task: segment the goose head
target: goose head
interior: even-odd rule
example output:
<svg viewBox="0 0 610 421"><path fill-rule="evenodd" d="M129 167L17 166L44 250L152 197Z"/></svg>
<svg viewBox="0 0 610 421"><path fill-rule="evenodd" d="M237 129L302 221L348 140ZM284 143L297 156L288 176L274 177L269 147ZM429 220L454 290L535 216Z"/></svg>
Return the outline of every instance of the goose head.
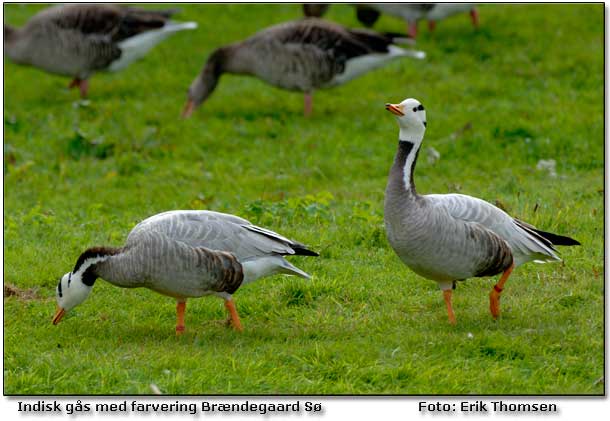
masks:
<svg viewBox="0 0 610 421"><path fill-rule="evenodd" d="M98 276L95 271L95 265L107 259L109 256L100 254L100 249L93 248L86 251L80 256L75 266L74 270L63 275L56 288L57 309L52 321L54 325L58 324L66 313L78 305L85 301L91 292L94 283Z"/></svg>
<svg viewBox="0 0 610 421"><path fill-rule="evenodd" d="M6 43L12 41L15 37L17 33L17 30L9 25L5 24L4 25L4 42Z"/></svg>
<svg viewBox="0 0 610 421"><path fill-rule="evenodd" d="M52 321L54 325L58 324L66 313L84 301L89 295L92 289L92 286L88 286L82 282L82 277L78 272L76 273L69 272L63 275L56 288L57 310Z"/></svg>
<svg viewBox="0 0 610 421"><path fill-rule="evenodd" d="M227 54L225 48L219 48L210 55L203 69L192 82L188 90L186 103L182 113L182 118L187 118L191 116L195 109L201 105L211 94L214 90L220 77L224 71L224 64Z"/></svg>
<svg viewBox="0 0 610 421"><path fill-rule="evenodd" d="M417 100L409 97L398 104L387 103L385 106L386 110L390 112L396 116L400 129L400 140L411 141L422 141L427 125L426 112L422 104Z"/></svg>

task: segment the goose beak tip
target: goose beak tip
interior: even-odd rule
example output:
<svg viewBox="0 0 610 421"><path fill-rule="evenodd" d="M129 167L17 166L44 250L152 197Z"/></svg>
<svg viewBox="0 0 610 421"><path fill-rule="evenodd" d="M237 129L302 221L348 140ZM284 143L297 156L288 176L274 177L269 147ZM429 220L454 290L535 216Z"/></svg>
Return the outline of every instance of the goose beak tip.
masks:
<svg viewBox="0 0 610 421"><path fill-rule="evenodd" d="M397 116L404 116L404 114L401 109L399 105L388 103L385 104L385 109L391 113Z"/></svg>
<svg viewBox="0 0 610 421"><path fill-rule="evenodd" d="M52 320L52 324L55 325L57 325L61 320L65 314L65 309L62 308L58 306L55 314Z"/></svg>

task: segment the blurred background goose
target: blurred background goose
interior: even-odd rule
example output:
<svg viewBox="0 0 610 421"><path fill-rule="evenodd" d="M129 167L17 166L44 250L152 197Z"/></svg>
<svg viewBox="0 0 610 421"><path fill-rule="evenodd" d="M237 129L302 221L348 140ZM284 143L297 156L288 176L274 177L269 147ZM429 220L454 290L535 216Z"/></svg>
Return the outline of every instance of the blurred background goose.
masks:
<svg viewBox="0 0 610 421"><path fill-rule="evenodd" d="M357 18L363 24L368 27L372 27L378 19L381 13L383 13L403 19L407 22L407 33L412 38L416 38L417 34L417 24L419 20L427 20L430 31L434 30L437 22L455 14L469 12L473 26L476 28L479 24L479 16L475 4L462 3L371 3L352 4L356 9ZM303 9L305 16L318 17L322 17L327 11L330 5L328 4L304 4Z"/></svg>
<svg viewBox="0 0 610 421"><path fill-rule="evenodd" d="M312 94L314 90L339 85L400 57L424 58L425 54L419 51L405 50L392 43L401 39L395 34L383 34L361 29L348 29L340 25L313 18L279 24L265 29L243 41L219 48L210 55L202 71L194 80L189 89L187 101L183 113L183 117L189 117L195 109L211 95L223 73L249 75L254 76L276 87L305 93L304 114L310 116L312 109Z"/></svg>
<svg viewBox="0 0 610 421"><path fill-rule="evenodd" d="M53 320L53 325L59 323L65 313L84 301L90 293L97 278L101 278L117 286L127 288L144 287L175 298L177 302L177 318L176 333L181 334L184 330L184 315L187 298L213 294L224 299L231 323L236 330L243 330L231 295L241 286L263 277L281 273L310 279L308 274L288 262L284 257L288 255L319 256L304 245L284 237L272 231L253 225L246 220L232 215L209 211L169 211L151 217L139 223L130 233L124 246L119 248L101 247L89 248L80 255L73 270L62 277L57 286L56 293L58 308Z"/></svg>
<svg viewBox="0 0 610 421"><path fill-rule="evenodd" d="M108 4L71 4L48 8L35 15L20 29L4 24L4 52L15 63L34 66L51 73L73 77L69 87L78 87L82 97L86 97L88 90L88 79L93 73L104 70L117 71L147 54L153 47L171 34L181 30L197 28L195 22L175 23L168 20L175 10L152 11L116 6Z"/></svg>
<svg viewBox="0 0 610 421"><path fill-rule="evenodd" d="M443 292L450 323L455 324L455 317L451 303L451 293L457 282L472 277L502 275L490 294L490 311L495 319L500 313L499 300L506 281L514 268L529 261L546 262L560 260L553 245L573 246L581 243L571 238L542 231L526 223L513 218L502 210L480 199L460 194L444 194L419 195L414 187L413 172L427 125L426 112L422 104L414 99L407 99L399 104L386 104L386 109L396 116L400 127L398 148L389 176L385 194L384 215L387 237L395 252L408 267L421 276L436 281Z"/></svg>

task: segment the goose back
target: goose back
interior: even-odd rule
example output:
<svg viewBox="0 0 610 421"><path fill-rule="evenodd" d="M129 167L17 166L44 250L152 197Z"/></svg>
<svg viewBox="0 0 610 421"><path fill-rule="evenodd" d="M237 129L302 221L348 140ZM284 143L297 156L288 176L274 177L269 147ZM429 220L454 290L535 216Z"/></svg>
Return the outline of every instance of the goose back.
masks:
<svg viewBox="0 0 610 421"><path fill-rule="evenodd" d="M205 247L209 249L226 251L232 253L241 261L258 257L263 257L271 255L288 255L313 253L308 251L304 245L286 238L272 231L252 225L248 220L232 215L209 211L170 211L153 216L139 223L130 233L127 240L127 245L138 242L140 235L152 232L160 232L170 238L184 243L194 247Z"/></svg>

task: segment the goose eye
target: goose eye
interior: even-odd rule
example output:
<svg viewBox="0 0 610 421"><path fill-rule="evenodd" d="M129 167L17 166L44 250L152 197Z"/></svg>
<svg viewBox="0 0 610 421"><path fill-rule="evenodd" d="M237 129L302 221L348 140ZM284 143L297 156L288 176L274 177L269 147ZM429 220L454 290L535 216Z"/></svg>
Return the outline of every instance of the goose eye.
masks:
<svg viewBox="0 0 610 421"><path fill-rule="evenodd" d="M421 110L420 111L424 110L424 109L423 105L419 104L421 105L418 105L417 110Z"/></svg>

